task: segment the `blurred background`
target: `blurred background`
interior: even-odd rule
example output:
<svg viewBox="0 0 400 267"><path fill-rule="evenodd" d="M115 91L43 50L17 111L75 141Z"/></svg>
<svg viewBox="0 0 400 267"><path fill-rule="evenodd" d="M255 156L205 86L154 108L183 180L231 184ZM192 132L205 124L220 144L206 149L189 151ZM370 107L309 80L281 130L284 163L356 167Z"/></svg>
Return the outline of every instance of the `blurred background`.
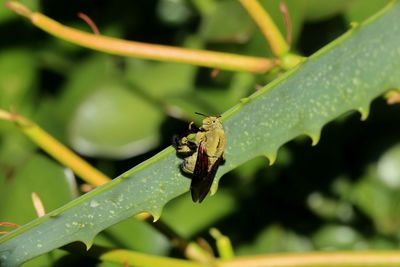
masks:
<svg viewBox="0 0 400 267"><path fill-rule="evenodd" d="M280 149L276 163L270 168L264 158L256 158L223 177L217 195L208 198L200 205L192 203L188 193L172 201L164 209L162 219L185 238L194 239L200 236L214 244L208 232L210 227L215 227L231 238L237 255L245 255L289 251L387 249L398 248L400 241L400 107L395 105L389 107L382 98L373 102L369 119L361 123L359 114L346 114L324 127L320 143L313 148L307 138L297 138ZM111 177L116 177L170 145L174 134L186 132L189 120L201 121L194 113L220 114L282 73L278 71L262 75L221 71L213 78L210 69L182 64L144 60L107 55L58 40L31 25L29 21L6 9L3 0L0 9L0 108L15 111L31 119L60 141L73 149L97 168ZM88 15L96 24L103 35L144 42L227 52L264 57L272 57L268 45L244 9L234 0L53 1L24 0L24 4L66 25L90 32L89 26L77 16L78 11ZM37 192L48 212L83 194L83 183L70 171L43 152L12 123L0 120L0 220L24 224L36 217L31 200L31 191ZM332 0L328 2L312 0L286 0L293 26L293 52L308 56L344 33L352 22L361 22L384 6L389 1L375 0ZM167 239L147 223L129 219L102 232L96 239L96 244L112 247L125 248L157 255L181 255L172 249ZM94 266L98 263L58 250L32 261L23 266L67 266L73 263L77 266ZM285 35L286 31L278 0L260 0Z"/></svg>

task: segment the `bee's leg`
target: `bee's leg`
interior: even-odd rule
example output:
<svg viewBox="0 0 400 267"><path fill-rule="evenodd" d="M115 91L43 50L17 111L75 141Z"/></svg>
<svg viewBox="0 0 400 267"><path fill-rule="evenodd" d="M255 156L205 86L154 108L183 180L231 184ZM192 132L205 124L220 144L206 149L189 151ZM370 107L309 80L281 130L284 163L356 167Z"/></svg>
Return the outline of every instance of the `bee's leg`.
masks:
<svg viewBox="0 0 400 267"><path fill-rule="evenodd" d="M197 144L193 141L188 140L187 137L184 137L180 139L176 136L174 136L173 141L173 145L177 152L186 155L190 155L194 153L197 149Z"/></svg>
<svg viewBox="0 0 400 267"><path fill-rule="evenodd" d="M197 143L193 141L189 140L187 140L185 145L189 147L191 150L196 151L198 147Z"/></svg>
<svg viewBox="0 0 400 267"><path fill-rule="evenodd" d="M193 123L195 122L191 122L189 125L189 131L192 133L196 133L202 130Z"/></svg>
<svg viewBox="0 0 400 267"><path fill-rule="evenodd" d="M176 149L178 149L179 146L181 146L181 141L178 135L174 135L172 139L172 146Z"/></svg>
<svg viewBox="0 0 400 267"><path fill-rule="evenodd" d="M193 174L195 168L197 157L197 151L190 156L185 158L180 167L181 167L181 171L186 174L191 175Z"/></svg>

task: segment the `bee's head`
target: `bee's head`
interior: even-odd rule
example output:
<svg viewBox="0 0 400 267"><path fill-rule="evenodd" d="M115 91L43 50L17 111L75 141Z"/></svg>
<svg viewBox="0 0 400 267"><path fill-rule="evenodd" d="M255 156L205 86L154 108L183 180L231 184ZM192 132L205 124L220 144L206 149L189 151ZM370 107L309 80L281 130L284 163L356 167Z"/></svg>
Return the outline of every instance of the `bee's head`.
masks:
<svg viewBox="0 0 400 267"><path fill-rule="evenodd" d="M206 131L210 130L214 128L222 127L220 120L220 116L209 116L204 118L202 124L202 128Z"/></svg>
<svg viewBox="0 0 400 267"><path fill-rule="evenodd" d="M219 118L221 117L220 115L216 116L208 116L204 114L197 112L195 112L195 114L200 115L204 117L201 128L206 131L211 130L209 129L221 127L222 129L222 125L221 122Z"/></svg>

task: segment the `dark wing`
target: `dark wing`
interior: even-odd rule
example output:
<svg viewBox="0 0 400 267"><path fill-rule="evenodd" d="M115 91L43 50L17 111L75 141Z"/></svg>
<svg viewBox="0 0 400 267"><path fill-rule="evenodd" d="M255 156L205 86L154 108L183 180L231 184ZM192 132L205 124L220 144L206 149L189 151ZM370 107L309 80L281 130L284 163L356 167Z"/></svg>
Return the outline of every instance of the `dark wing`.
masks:
<svg viewBox="0 0 400 267"><path fill-rule="evenodd" d="M205 143L201 141L198 146L196 163L193 174L190 188L193 202L201 202L202 199L204 199L203 195L206 195L211 185L212 184L208 181L206 179L208 175L208 170L209 160L206 152Z"/></svg>
<svg viewBox="0 0 400 267"><path fill-rule="evenodd" d="M218 168L222 161L222 157L218 158L218 159L211 168L210 171L208 170L209 166L209 160L206 151L204 142L201 142L198 149L198 153L195 167L194 172L192 177L191 188L192 201L201 203L207 195L211 187Z"/></svg>

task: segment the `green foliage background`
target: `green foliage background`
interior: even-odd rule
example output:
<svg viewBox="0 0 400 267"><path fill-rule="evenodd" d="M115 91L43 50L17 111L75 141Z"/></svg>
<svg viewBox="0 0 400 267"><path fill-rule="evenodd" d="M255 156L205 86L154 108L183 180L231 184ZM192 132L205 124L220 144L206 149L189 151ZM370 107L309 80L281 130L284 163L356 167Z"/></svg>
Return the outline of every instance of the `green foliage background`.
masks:
<svg viewBox="0 0 400 267"><path fill-rule="evenodd" d="M397 248L400 240L399 230L400 222L399 208L400 174L399 107L386 105L381 98L373 103L368 121L360 122L358 114L346 115L324 127L319 145L311 148L309 139L301 137L290 142L279 151L276 164L269 167L265 158L256 158L225 176L216 195L200 205L192 204L188 195L177 198L165 207L161 218L187 239L202 236L208 238L208 228L214 226L230 237L238 255L286 251L382 249ZM12 108L35 121L59 140L70 146L111 177L115 177L169 145L173 134L186 132L187 121L195 120L194 111L219 115L242 98L254 92L257 85L264 85L280 74L256 75L223 71L214 79L210 78L210 70L182 64L156 62L105 55L62 42L36 29L10 11L0 8L0 108ZM270 57L267 44L242 7L235 1L192 0L184 1L161 0L157 1L125 1L109 2L25 1L27 5L65 24L89 31L88 26L77 18L76 12L84 12L94 20L103 34L125 39ZM79 185L69 171L39 150L12 124L0 121L0 220L23 224L36 217L30 199L30 192L35 191L40 195L48 212L80 195ZM294 1L287 1L293 25L294 51L306 55L311 54L343 33L351 22L363 20L385 5L386 1L331 1L329 6L316 1ZM130 219L103 231L95 240L95 244L126 248L161 255L174 254L166 238L145 223ZM69 264L86 260L59 250L29 262L24 266L37 266L52 263ZM284 28L277 1L264 1L263 3L283 32Z"/></svg>

